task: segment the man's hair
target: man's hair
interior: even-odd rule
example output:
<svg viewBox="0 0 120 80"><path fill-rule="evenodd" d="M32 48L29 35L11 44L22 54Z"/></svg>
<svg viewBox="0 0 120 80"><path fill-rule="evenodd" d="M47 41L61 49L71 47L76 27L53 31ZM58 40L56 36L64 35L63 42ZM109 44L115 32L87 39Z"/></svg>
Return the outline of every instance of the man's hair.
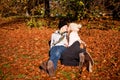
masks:
<svg viewBox="0 0 120 80"><path fill-rule="evenodd" d="M65 25L67 25L67 21L63 19L64 20L60 20L59 23L58 28L60 29Z"/></svg>

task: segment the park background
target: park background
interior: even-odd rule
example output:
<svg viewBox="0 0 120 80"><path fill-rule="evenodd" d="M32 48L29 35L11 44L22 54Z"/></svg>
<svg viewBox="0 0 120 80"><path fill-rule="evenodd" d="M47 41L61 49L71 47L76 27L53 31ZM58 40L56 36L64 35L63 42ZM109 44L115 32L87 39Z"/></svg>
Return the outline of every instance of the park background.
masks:
<svg viewBox="0 0 120 80"><path fill-rule="evenodd" d="M93 67L93 71L94 72L90 73L85 70L84 70L82 74L79 73L78 68L79 67L69 66L64 66L60 64L60 61L58 64L58 68L56 72L56 76L53 80L116 80L120 79L120 1L118 0L0 0L0 80L51 80L54 78L50 78L49 75L39 69L39 67L42 62L47 60L49 55L48 53L49 51L49 47L48 42L50 39L51 35L57 28L58 23L60 19L65 19L69 22L74 22L81 23L82 27L79 32L79 35L83 41L85 41L87 45L87 49L90 53L95 63Z"/></svg>

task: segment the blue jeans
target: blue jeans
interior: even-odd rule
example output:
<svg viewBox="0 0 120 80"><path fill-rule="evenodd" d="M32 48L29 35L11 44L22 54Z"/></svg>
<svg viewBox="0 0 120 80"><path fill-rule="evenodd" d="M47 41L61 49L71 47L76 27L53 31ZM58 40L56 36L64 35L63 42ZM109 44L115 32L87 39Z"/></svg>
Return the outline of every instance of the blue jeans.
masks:
<svg viewBox="0 0 120 80"><path fill-rule="evenodd" d="M54 67L55 70L57 67L58 60L60 59L61 55L66 48L67 47L61 46L55 46L51 48L50 53L50 60L53 61Z"/></svg>

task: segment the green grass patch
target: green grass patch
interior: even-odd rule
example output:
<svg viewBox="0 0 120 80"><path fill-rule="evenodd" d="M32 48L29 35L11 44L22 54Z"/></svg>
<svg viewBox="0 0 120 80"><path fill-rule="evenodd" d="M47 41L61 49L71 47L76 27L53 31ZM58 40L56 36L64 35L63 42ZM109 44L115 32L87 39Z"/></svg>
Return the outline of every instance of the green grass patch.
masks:
<svg viewBox="0 0 120 80"><path fill-rule="evenodd" d="M9 77L7 76L11 76L10 75L9 71L7 74L3 73L3 72L0 68L0 80L5 80Z"/></svg>
<svg viewBox="0 0 120 80"><path fill-rule="evenodd" d="M34 76L34 79L36 80L40 79L40 76Z"/></svg>
<svg viewBox="0 0 120 80"><path fill-rule="evenodd" d="M0 77L3 76L3 72L0 68Z"/></svg>
<svg viewBox="0 0 120 80"><path fill-rule="evenodd" d="M21 78L25 78L27 76L24 74L19 74L15 77L19 79Z"/></svg>
<svg viewBox="0 0 120 80"><path fill-rule="evenodd" d="M60 72L62 73L64 77L66 77L67 80L72 80L71 73L69 72L64 71Z"/></svg>
<svg viewBox="0 0 120 80"><path fill-rule="evenodd" d="M29 59L31 57L27 54L25 54L21 55L22 58Z"/></svg>
<svg viewBox="0 0 120 80"><path fill-rule="evenodd" d="M92 28L91 27L90 23L89 25L88 23L86 27L88 28L86 29L88 29Z"/></svg>
<svg viewBox="0 0 120 80"><path fill-rule="evenodd" d="M2 67L6 68L10 68L11 67L9 63L7 63L2 65L4 66Z"/></svg>

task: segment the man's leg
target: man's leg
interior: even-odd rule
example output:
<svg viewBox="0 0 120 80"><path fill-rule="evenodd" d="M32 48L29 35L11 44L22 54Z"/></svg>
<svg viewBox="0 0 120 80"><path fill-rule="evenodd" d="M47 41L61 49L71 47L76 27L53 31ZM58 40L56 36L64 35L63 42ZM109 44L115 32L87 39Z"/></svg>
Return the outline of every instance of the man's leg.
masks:
<svg viewBox="0 0 120 80"><path fill-rule="evenodd" d="M58 60L60 59L62 53L66 48L63 46L56 46L52 48L50 52L50 58L47 65L48 72L50 76L52 75L53 76L55 71L57 67Z"/></svg>
<svg viewBox="0 0 120 80"><path fill-rule="evenodd" d="M49 76L51 76L51 77L55 75L55 73L54 64L52 60L49 60L47 64L47 68Z"/></svg>
<svg viewBox="0 0 120 80"><path fill-rule="evenodd" d="M42 62L42 63L39 68L42 70L45 70L43 71L47 72L47 61L46 61Z"/></svg>

